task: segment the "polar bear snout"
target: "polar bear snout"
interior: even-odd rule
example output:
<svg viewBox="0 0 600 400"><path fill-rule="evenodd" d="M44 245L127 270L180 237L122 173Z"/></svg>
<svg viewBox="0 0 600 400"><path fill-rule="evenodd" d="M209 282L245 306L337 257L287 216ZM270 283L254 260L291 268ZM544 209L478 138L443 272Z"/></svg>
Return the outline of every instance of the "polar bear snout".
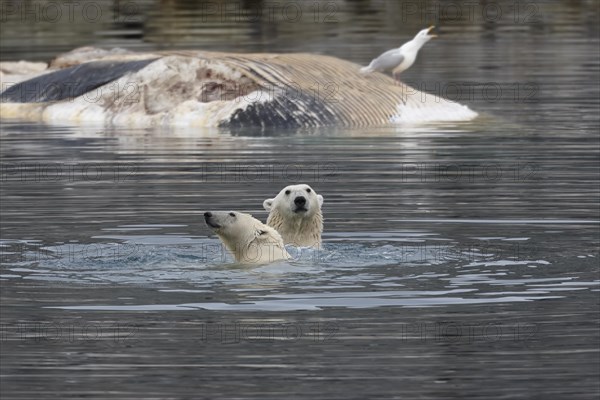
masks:
<svg viewBox="0 0 600 400"><path fill-rule="evenodd" d="M299 212L306 212L307 210L306 205L307 199L303 196L298 196L294 199L294 203L295 207L294 212L298 213Z"/></svg>
<svg viewBox="0 0 600 400"><path fill-rule="evenodd" d="M302 196L299 196L294 199L294 203L298 206L304 206L306 202L306 198Z"/></svg>
<svg viewBox="0 0 600 400"><path fill-rule="evenodd" d="M218 229L222 227L221 226L216 220L215 216L210 212L205 212L204 215L205 221L208 226L214 229Z"/></svg>

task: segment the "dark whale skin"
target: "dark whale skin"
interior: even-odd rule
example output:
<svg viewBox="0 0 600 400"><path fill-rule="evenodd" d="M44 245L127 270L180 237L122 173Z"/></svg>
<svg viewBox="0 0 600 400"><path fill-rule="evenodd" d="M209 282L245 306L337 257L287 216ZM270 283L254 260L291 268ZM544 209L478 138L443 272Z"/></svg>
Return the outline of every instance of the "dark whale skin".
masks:
<svg viewBox="0 0 600 400"><path fill-rule="evenodd" d="M6 103L38 103L58 101L75 98L122 77L127 74L138 71L158 59L157 58L143 60L127 61L95 61L82 64L48 73L17 84L10 87L0 94L0 101Z"/></svg>

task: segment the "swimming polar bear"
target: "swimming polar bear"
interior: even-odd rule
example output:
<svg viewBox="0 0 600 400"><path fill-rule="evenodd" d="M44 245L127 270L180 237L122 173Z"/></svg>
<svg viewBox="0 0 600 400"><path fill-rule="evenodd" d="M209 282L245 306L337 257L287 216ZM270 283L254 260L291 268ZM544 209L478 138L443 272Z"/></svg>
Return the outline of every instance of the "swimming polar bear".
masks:
<svg viewBox="0 0 600 400"><path fill-rule="evenodd" d="M206 224L217 234L226 247L234 256L237 262L251 264L262 264L292 258L285 249L283 240L280 234L274 229L264 224L250 215L234 211L227 212L223 211L217 211L215 212L205 212L204 215Z"/></svg>
<svg viewBox="0 0 600 400"><path fill-rule="evenodd" d="M285 244L290 244L301 247L320 247L321 243L321 236L323 229L323 218L321 208L324 200L322 196L317 194L309 185L302 184L288 186L281 190L275 198L265 200L262 205L269 213L267 224L278 231L281 235Z"/></svg>

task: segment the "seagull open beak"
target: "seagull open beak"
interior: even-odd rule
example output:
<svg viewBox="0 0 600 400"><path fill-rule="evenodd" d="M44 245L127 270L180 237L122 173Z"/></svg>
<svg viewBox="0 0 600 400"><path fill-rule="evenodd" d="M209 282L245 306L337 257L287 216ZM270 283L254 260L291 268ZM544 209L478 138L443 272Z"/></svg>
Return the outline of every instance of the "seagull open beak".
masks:
<svg viewBox="0 0 600 400"><path fill-rule="evenodd" d="M435 34L431 34L431 31L436 28L435 27L434 25L433 25L428 28L428 36L432 38L436 38L438 36Z"/></svg>

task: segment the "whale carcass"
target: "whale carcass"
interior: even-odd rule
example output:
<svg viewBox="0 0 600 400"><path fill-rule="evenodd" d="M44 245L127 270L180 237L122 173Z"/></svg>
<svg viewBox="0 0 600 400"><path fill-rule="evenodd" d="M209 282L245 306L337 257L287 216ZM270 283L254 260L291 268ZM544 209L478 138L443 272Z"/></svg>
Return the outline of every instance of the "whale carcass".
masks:
<svg viewBox="0 0 600 400"><path fill-rule="evenodd" d="M109 51L92 48L83 48L58 57L45 69L38 66L34 71L24 75L13 73L0 65L2 89L0 96L0 117L56 122L93 123L132 126L154 126L177 125L212 127L288 127L293 128L327 126L353 127L441 121L469 121L478 115L466 106L415 89L382 74L361 75L357 64L330 56L311 54L238 54L187 50L144 53L135 53L116 49Z"/></svg>

